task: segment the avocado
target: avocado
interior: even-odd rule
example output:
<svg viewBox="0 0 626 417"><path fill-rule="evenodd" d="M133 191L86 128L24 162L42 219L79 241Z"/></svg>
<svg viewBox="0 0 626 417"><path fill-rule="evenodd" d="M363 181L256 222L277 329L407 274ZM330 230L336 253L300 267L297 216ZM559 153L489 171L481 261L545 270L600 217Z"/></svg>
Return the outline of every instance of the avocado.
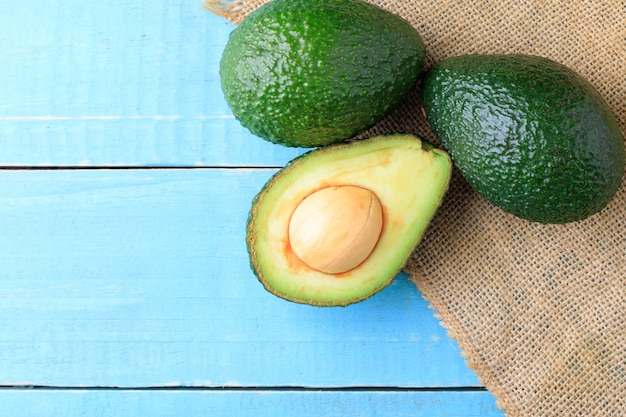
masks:
<svg viewBox="0 0 626 417"><path fill-rule="evenodd" d="M421 87L423 109L430 125L470 185L489 202L518 217L540 223L566 223L581 220L602 210L614 196L620 185L624 171L624 140L616 120L605 100L589 82L568 67L544 57L514 54L497 55L463 55L445 59L433 65L424 76Z"/></svg>
<svg viewBox="0 0 626 417"><path fill-rule="evenodd" d="M220 78L224 96L234 115L253 134L269 141L287 146L308 148L328 145L351 137L379 121L401 102L416 85L424 63L425 47L420 35L406 20L381 8L361 0L273 0L252 12L231 32L220 62Z"/></svg>
<svg viewBox="0 0 626 417"><path fill-rule="evenodd" d="M447 191L452 164L447 153L412 135L389 135L332 145L311 150L293 160L273 175L253 200L247 223L246 241L252 270L268 291L290 301L318 306L344 306L366 299L386 287L401 270L418 244Z"/></svg>

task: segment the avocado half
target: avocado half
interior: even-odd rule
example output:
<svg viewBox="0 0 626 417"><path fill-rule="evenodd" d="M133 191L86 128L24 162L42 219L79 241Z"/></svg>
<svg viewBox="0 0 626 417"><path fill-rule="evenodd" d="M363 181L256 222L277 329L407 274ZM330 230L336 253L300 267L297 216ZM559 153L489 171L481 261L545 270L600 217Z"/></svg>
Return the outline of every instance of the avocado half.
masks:
<svg viewBox="0 0 626 417"><path fill-rule="evenodd" d="M401 270L418 244L440 204L448 188L452 167L451 159L447 153L412 135L376 136L369 139L315 149L293 160L271 178L253 200L247 223L246 241L252 269L265 288L276 296L295 302L319 306L345 306L368 298L388 285ZM341 273L327 273L314 269L300 259L291 246L289 232L292 215L305 198L324 188L347 185L359 187L370 191L378 198L382 211L382 227L377 242L368 257L354 268Z"/></svg>

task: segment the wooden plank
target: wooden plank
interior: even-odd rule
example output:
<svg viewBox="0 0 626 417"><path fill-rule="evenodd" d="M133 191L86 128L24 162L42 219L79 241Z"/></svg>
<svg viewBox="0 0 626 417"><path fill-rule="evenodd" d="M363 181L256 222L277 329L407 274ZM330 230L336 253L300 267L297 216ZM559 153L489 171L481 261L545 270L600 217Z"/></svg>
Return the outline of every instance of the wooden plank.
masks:
<svg viewBox="0 0 626 417"><path fill-rule="evenodd" d="M237 416L272 417L279 416L300 417L351 416L399 417L504 417L502 411L496 407L494 397L489 392L450 392L318 391L303 392L299 391L220 391L158 390L129 391L109 390L0 390L0 402L3 406L3 417L34 415L42 417L62 416L66 417L83 416L99 417L108 416L140 417L180 416L193 417L197 416L226 417Z"/></svg>
<svg viewBox="0 0 626 417"><path fill-rule="evenodd" d="M0 170L0 318L0 385L97 386L140 387L170 385L180 386L431 387L480 386L478 380L466 366L456 343L448 337L413 284L400 275L390 287L367 301L345 308L316 308L287 302L266 293L250 271L244 241L244 228L250 201L274 171L266 169L124 170Z"/></svg>
<svg viewBox="0 0 626 417"><path fill-rule="evenodd" d="M163 0L134 3L118 0L104 2L72 0L52 1L34 0L29 2L14 2L0 14L0 146L0 166L23 166L280 166L303 151L272 145L252 135L234 119L223 97L219 81L219 59L233 25L201 8L201 1Z"/></svg>
<svg viewBox="0 0 626 417"><path fill-rule="evenodd" d="M233 167L280 167L307 150L274 145L252 135L242 127L236 119L227 117L184 117L160 118L128 116L78 117L48 119L44 116L15 120L11 117L0 119L0 166L9 167L31 166L42 167Z"/></svg>

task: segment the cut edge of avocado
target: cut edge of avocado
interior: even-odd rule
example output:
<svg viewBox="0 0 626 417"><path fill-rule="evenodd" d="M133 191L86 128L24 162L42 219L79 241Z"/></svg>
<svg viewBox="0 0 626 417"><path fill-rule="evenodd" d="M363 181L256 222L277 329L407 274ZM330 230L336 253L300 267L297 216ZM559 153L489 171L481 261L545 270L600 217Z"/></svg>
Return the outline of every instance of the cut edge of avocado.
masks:
<svg viewBox="0 0 626 417"><path fill-rule="evenodd" d="M420 241L447 192L453 165L448 153L414 136L395 134L382 136L315 149L296 158L271 177L253 200L247 223L246 243L252 270L265 289L279 297L293 302L318 306L346 306L366 299L388 286L403 268ZM379 198L383 211L383 225L379 240L367 259L349 271L337 274L328 274L313 269L300 260L291 248L288 233L291 214L304 198L317 190L334 185L355 185L372 191Z"/></svg>

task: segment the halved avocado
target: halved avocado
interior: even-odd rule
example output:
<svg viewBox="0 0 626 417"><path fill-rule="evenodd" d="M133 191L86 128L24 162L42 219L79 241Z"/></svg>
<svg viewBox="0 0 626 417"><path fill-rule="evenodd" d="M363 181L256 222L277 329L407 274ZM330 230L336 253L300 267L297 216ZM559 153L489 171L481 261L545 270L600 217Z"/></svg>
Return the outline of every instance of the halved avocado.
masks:
<svg viewBox="0 0 626 417"><path fill-rule="evenodd" d="M253 271L266 289L277 296L295 302L319 306L344 306L366 299L390 284L403 267L418 244L447 191L452 168L451 160L447 153L411 135L389 135L316 149L294 159L268 181L253 201L247 224L247 247ZM379 203L382 213L382 223L375 235L373 249L366 253L363 261L345 271L330 273L316 269L303 261L295 252L290 241L290 231L293 214L306 198L333 187L357 188L369 191ZM310 215L324 218L335 202L331 201L327 206L321 205ZM352 216L338 216L344 219L359 218L358 212ZM321 246L328 245L332 246L333 242L321 242ZM362 228L360 223L354 227Z"/></svg>

